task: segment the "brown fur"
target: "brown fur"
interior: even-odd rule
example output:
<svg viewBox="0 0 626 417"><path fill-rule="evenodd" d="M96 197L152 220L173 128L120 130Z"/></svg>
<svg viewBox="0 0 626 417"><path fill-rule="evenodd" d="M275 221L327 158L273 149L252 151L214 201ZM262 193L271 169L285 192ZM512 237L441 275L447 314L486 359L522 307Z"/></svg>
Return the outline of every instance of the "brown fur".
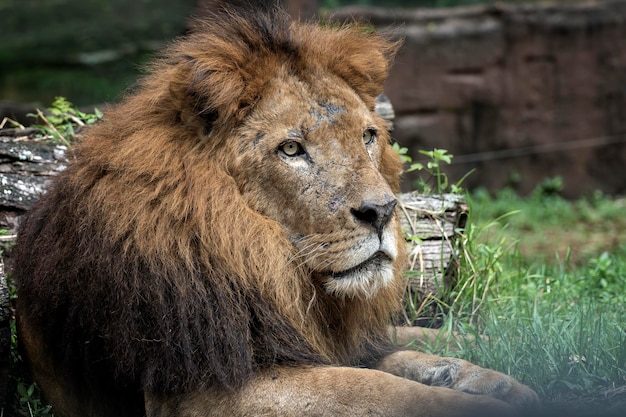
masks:
<svg viewBox="0 0 626 417"><path fill-rule="evenodd" d="M397 44L359 27L326 28L289 22L284 16L244 15L231 11L209 20L198 31L168 48L133 94L108 113L105 122L91 129L76 151L76 160L54 183L21 227L14 268L19 292L17 311L23 345L39 384L60 413L75 416L139 416L144 414L144 393L151 409L170 409L169 398L187 398L187 394L209 387L215 398L255 386L252 381L277 366L374 365L389 349L385 327L390 314L399 307L404 246L395 215L381 227L375 224L369 204L388 207L399 187L400 160L390 147L384 124L372 111ZM332 291L333 275L352 268L356 246L367 247L378 232L377 240L395 243L384 251L391 255L394 280L385 284L359 282ZM311 154L292 157L282 152L285 139L293 137ZM366 143L360 136L376 131L377 140ZM388 359L390 369L405 369Z"/></svg>

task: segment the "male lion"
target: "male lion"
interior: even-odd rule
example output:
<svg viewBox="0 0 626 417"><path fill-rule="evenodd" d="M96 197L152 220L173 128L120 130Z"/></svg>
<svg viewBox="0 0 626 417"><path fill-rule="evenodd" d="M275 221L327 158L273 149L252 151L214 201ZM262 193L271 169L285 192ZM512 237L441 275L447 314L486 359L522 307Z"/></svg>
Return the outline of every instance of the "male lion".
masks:
<svg viewBox="0 0 626 417"><path fill-rule="evenodd" d="M317 415L458 416L477 411L498 413L537 401L535 393L509 377L456 359L439 358L412 351L393 351L386 337L386 321L400 304L405 254L395 207L402 165L374 108L396 44L360 27L331 28L290 22L282 13L249 15L229 10L210 19L200 31L170 46L130 97L107 114L107 121L91 129L76 150L75 159L23 222L14 258L19 295L17 310L21 342L38 385L59 414L80 417Z"/></svg>

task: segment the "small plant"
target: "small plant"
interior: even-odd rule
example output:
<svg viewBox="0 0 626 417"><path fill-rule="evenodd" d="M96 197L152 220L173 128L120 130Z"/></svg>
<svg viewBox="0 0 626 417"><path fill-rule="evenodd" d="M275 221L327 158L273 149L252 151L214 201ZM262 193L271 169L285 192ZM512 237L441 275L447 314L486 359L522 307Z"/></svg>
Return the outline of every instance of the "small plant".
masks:
<svg viewBox="0 0 626 417"><path fill-rule="evenodd" d="M448 192L459 194L464 191L460 185L473 171L472 169L456 183L450 184L447 176L442 170L442 163L451 164L453 157L447 150L434 148L432 151L421 150L417 151L422 155L430 158L425 164L420 162L413 162L413 159L408 154L408 148L402 147L395 142L393 148L400 156L403 162L410 165L404 172L420 171L426 174L426 178L420 177L415 185L417 190L424 194L442 194ZM434 186L430 183L434 179Z"/></svg>
<svg viewBox="0 0 626 417"><path fill-rule="evenodd" d="M421 163L413 163L407 172L413 171L415 170L427 172L436 182L436 192L442 193L448 186L448 179L446 174L441 172L441 163L444 162L450 164L453 156L446 151L435 148L433 151L428 151L420 150L419 153L426 156L430 157L432 161L428 161L425 166ZM427 181L422 178L421 177L418 183L421 189L422 187L427 193L431 191Z"/></svg>
<svg viewBox="0 0 626 417"><path fill-rule="evenodd" d="M418 188L423 190L426 194L433 192L441 194L448 190L449 182L447 175L441 170L442 163L451 164L453 155L449 154L447 150L434 148L432 151L419 150L419 154L426 156L431 159L425 164L417 162L411 164L407 172L418 171L425 172L430 178L425 179L421 176L416 184ZM459 186L460 183L450 185L450 191L453 193L459 193L463 190ZM430 183L431 179L434 179L436 186L434 189Z"/></svg>
<svg viewBox="0 0 626 417"><path fill-rule="evenodd" d="M29 114L29 116L34 117L43 122L43 124L35 124L32 126L41 130L46 138L50 138L69 146L72 141L76 139L77 130L87 125L91 125L102 119L103 115L96 107L93 114L82 112L74 107L68 100L63 97L56 97L47 111L47 116L41 110L37 109L36 114Z"/></svg>
<svg viewBox="0 0 626 417"><path fill-rule="evenodd" d="M553 196L557 196L562 191L564 186L563 179L560 175L555 177L549 178L544 179L540 184L538 184L533 192L533 197L538 198Z"/></svg>
<svg viewBox="0 0 626 417"><path fill-rule="evenodd" d="M17 386L17 390L22 414L29 417L42 417L47 416L52 417L53 415L51 405L43 405L39 396L39 394L34 383L28 385L20 380Z"/></svg>

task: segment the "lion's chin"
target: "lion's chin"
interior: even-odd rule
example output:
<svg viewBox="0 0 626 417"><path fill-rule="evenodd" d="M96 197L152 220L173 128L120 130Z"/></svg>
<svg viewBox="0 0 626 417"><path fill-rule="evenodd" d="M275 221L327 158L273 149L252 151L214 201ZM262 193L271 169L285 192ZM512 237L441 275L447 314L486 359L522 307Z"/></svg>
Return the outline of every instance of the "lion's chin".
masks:
<svg viewBox="0 0 626 417"><path fill-rule="evenodd" d="M345 271L329 273L324 283L324 287L327 292L335 297L344 298L351 298L360 297L371 298L375 296L378 291L391 283L394 277L393 270L392 261L387 255L382 252L376 252L374 255L362 263Z"/></svg>

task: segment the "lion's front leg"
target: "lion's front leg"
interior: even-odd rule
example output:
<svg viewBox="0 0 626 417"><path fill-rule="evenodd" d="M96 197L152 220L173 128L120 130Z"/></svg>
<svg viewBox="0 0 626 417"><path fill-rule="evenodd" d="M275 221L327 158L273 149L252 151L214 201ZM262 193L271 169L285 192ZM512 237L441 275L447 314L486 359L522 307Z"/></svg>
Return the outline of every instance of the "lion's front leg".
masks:
<svg viewBox="0 0 626 417"><path fill-rule="evenodd" d="M377 365L377 369L431 386L438 386L450 388L472 394L485 395L502 400L518 407L530 408L535 407L539 404L539 398L535 392L511 377L496 371L483 368L461 359L440 357L426 354L416 351L399 351L388 355Z"/></svg>
<svg viewBox="0 0 626 417"><path fill-rule="evenodd" d="M471 395L445 388L431 387L377 370L336 367L291 367L271 369L260 374L240 389L218 390L210 388L200 389L194 392L170 397L146 394L146 405L147 417L200 417L223 416L249 417L266 416L299 417L304 416L337 417L359 416L412 417L436 416L440 417L487 416L505 416L511 414L512 408L504 402L484 396Z"/></svg>

